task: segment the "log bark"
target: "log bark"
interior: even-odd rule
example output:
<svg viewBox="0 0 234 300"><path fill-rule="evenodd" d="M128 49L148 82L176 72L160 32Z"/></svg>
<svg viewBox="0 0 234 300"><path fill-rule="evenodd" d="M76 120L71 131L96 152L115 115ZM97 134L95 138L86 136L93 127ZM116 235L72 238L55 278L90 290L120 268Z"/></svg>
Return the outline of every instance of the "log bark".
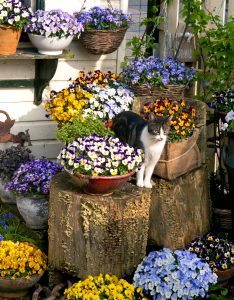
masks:
<svg viewBox="0 0 234 300"><path fill-rule="evenodd" d="M166 181L162 179L154 179L154 185L152 193L152 202L150 212L150 218L149 239L160 246L168 247L174 250L184 248L195 238L209 231L210 227L211 213L211 204L208 195L208 179L206 167L202 167L186 175L180 177L172 181Z"/></svg>
<svg viewBox="0 0 234 300"><path fill-rule="evenodd" d="M141 189L129 183L125 184L121 189L110 196L90 195L83 193L73 180L71 176L64 172L53 177L51 183L48 227L49 245L48 256L50 269L55 269L70 274L74 274L80 278L84 278L90 275L97 275L100 273L109 273L114 274L120 277L132 273L146 254L146 250L148 234L149 216L149 209L151 201L151 190Z"/></svg>

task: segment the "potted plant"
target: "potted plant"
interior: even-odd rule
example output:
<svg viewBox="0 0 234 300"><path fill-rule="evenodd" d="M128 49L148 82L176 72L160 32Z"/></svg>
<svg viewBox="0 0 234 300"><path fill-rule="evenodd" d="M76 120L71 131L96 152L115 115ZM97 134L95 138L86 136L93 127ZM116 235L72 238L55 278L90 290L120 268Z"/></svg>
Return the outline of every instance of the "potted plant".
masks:
<svg viewBox="0 0 234 300"><path fill-rule="evenodd" d="M25 296L29 293L29 289L35 285L39 280L47 268L47 258L45 254L38 248L34 245L27 242L14 242L9 240L7 241L0 241L0 251L1 255L0 266L0 296L4 298L20 297Z"/></svg>
<svg viewBox="0 0 234 300"><path fill-rule="evenodd" d="M74 175L73 178L78 178L79 184L80 182L85 192L93 194L110 194L117 188L121 186L135 173L143 158L143 153L141 149L137 149L121 143L118 138L110 136L104 137L93 134L89 136L75 139L73 142L68 144L59 154L58 159L60 162L70 174Z"/></svg>
<svg viewBox="0 0 234 300"><path fill-rule="evenodd" d="M234 244L228 240L225 236L221 237L211 233L206 234L206 235L199 237L193 241L188 245L188 250L193 253L196 253L202 260L207 262L212 269L218 276L218 281L223 283L229 279L234 275Z"/></svg>
<svg viewBox="0 0 234 300"><path fill-rule="evenodd" d="M132 19L130 14L126 14L121 10L111 8L113 7L103 8L96 6L91 8L87 11L82 11L75 14L78 21L82 23L84 27L84 31L81 36L81 41L83 45L87 50L89 52L93 54L106 54L114 52L120 45L128 28L130 24Z"/></svg>
<svg viewBox="0 0 234 300"><path fill-rule="evenodd" d="M24 6L20 0L2 0L0 4L0 41L1 39L0 48L0 54L4 55L8 55L15 54L21 34L22 28L28 24L31 13L30 9Z"/></svg>
<svg viewBox="0 0 234 300"><path fill-rule="evenodd" d="M25 26L25 30L28 34L29 38L33 45L37 48L39 53L44 54L53 55L57 55L62 54L63 50L64 49L69 46L75 36L78 37L83 29L82 24L77 21L76 18L68 13L61 10L54 10L46 11L42 10L38 10L30 16L29 23Z"/></svg>
<svg viewBox="0 0 234 300"><path fill-rule="evenodd" d="M140 113L146 120L150 118L150 114L154 114L156 116L173 116L171 123L171 129L169 133L168 140L159 161L155 167L154 174L166 179L172 180L200 166L201 162L200 152L196 143L199 136L199 129L196 128L195 122L197 113L195 107L188 101L183 100L185 99L176 100L168 98L157 98L154 100L145 102Z"/></svg>
<svg viewBox="0 0 234 300"><path fill-rule="evenodd" d="M145 295L156 300L163 299L195 299L196 297L204 298L208 291L210 286L217 283L217 275L213 273L211 269L207 263L202 261L197 255L186 250L179 250L173 251L167 248L163 248L162 250L150 252L148 256L139 264L134 274L133 281L135 288L141 287Z"/></svg>
<svg viewBox="0 0 234 300"><path fill-rule="evenodd" d="M147 58L138 58L133 61L129 61L123 69L120 75L123 81L131 87L135 95L139 96L146 95L153 95L159 97L171 97L176 98L183 97L185 87L189 85L194 81L196 72L194 68L190 68L186 67L184 63L179 62L172 58L157 58L152 56Z"/></svg>
<svg viewBox="0 0 234 300"><path fill-rule="evenodd" d="M119 279L117 276L106 274L101 274L97 276L89 276L85 279L73 284L72 286L65 290L64 294L68 300L72 300L75 299L79 300L83 299L87 295L93 298L98 299L115 299L148 300L144 296L141 288L135 289L134 286L123 279Z"/></svg>
<svg viewBox="0 0 234 300"><path fill-rule="evenodd" d="M17 194L16 200L17 206L20 213L24 219L28 227L34 229L42 229L47 228L48 212L48 197L50 189L49 183L50 184L51 177L62 170L62 167L56 163L44 158L36 159L21 165L14 175L12 179L6 186L6 187Z"/></svg>
<svg viewBox="0 0 234 300"><path fill-rule="evenodd" d="M100 119L91 115L86 117L79 116L72 121L73 122L68 122L61 127L56 129L56 136L57 140L67 143L68 143L72 142L75 138L80 137L88 136L92 134L96 134L102 136L113 136L114 134L110 129L105 126L105 125Z"/></svg>
<svg viewBox="0 0 234 300"><path fill-rule="evenodd" d="M7 203L11 204L15 204L16 203L16 199L15 194L5 188L6 184L11 180L13 176L15 171L19 168L21 164L25 163L33 159L33 156L30 149L17 145L18 146L13 146L8 148L4 150L0 150L0 195L1 201Z"/></svg>

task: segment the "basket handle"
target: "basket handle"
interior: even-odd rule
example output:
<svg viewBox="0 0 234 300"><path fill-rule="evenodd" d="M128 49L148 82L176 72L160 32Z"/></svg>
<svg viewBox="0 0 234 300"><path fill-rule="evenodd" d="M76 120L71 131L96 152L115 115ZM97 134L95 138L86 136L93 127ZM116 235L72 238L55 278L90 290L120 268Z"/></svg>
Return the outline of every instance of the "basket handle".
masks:
<svg viewBox="0 0 234 300"><path fill-rule="evenodd" d="M9 114L6 112L2 110L0 110L0 113L4 114L8 120L11 120Z"/></svg>
<svg viewBox="0 0 234 300"><path fill-rule="evenodd" d="M112 5L111 0L106 0L109 8L112 10L113 10L113 6ZM79 12L81 12L83 9L86 3L86 0L84 0Z"/></svg>

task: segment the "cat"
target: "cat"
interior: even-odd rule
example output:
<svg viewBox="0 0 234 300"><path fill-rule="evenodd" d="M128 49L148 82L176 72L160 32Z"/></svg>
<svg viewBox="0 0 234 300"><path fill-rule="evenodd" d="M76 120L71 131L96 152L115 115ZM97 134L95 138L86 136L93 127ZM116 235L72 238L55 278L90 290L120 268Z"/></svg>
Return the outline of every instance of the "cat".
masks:
<svg viewBox="0 0 234 300"><path fill-rule="evenodd" d="M166 143L168 134L170 130L170 122L172 117L155 117L154 114L150 114L149 121L147 121L137 114L131 111L123 111L114 117L112 121L112 130L116 135L122 143L126 143L130 146L140 148L144 151L144 161L141 167L138 171L136 175L137 183L136 181L137 186L141 187L152 188L151 179L154 169L156 165L160 158L162 152Z"/></svg>

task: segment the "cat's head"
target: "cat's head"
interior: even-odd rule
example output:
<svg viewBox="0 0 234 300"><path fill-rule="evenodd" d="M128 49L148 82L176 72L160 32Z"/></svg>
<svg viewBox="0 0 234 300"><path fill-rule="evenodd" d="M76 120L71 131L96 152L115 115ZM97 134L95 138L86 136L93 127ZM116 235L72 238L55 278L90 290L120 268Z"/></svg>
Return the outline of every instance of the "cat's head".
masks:
<svg viewBox="0 0 234 300"><path fill-rule="evenodd" d="M168 117L162 116L155 116L154 114L150 114L148 124L148 130L149 134L153 135L156 139L160 141L166 139L170 131L171 125L172 115Z"/></svg>

